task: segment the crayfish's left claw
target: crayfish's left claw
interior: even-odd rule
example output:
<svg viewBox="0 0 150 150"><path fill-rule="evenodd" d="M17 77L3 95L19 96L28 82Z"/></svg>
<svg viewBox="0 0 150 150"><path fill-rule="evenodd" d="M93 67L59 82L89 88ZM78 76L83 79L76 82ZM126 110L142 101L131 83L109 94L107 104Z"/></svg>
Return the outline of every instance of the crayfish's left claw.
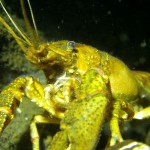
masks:
<svg viewBox="0 0 150 150"><path fill-rule="evenodd" d="M115 145L108 148L106 149L109 150L150 150L150 146L147 145L143 143L131 140L123 140L125 141L115 144Z"/></svg>

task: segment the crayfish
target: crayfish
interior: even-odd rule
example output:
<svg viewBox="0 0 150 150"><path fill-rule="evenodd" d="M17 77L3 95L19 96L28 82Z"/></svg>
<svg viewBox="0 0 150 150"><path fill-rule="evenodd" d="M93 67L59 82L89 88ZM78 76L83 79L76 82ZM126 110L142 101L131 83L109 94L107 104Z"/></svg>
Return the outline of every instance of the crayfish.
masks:
<svg viewBox="0 0 150 150"><path fill-rule="evenodd" d="M107 147L108 148L124 141L120 131L120 125L126 120L150 118L150 106L138 111L138 101L145 97L150 99L150 73L137 71L132 71L120 60L110 55L91 46L66 40L46 43L42 43L38 38L38 34L34 34L29 23L25 12L23 0L20 1L23 9L25 21L28 25L28 29L31 34L29 39L25 34L23 34L13 20L12 22L20 35L19 37L1 16L0 18L0 22L5 26L9 33L13 36L17 43L21 48L28 60L44 72L47 80L47 84L43 85L37 80L30 76L24 77L19 77L7 86L0 94L0 134L14 117L16 109L24 96L28 97L33 102L44 109L49 114L48 116L42 115L35 115L30 126L31 134L31 138L34 150L39 150L39 136L36 124L40 123L60 124L60 131L56 133L47 149L52 150L95 150L100 137L102 126L105 120L109 122L110 126L110 138ZM5 9L2 3L1 4L11 21L12 19ZM34 24L35 30L37 26Z"/></svg>

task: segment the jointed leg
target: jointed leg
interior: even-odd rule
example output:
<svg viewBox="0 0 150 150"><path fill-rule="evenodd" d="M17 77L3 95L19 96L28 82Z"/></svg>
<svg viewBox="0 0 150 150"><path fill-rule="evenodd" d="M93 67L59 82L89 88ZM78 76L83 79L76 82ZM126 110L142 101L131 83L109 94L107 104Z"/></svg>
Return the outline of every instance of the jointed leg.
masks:
<svg viewBox="0 0 150 150"><path fill-rule="evenodd" d="M120 101L115 101L113 105L113 108L112 117L110 121L110 129L111 133L110 146L113 146L116 142L120 142L124 140L123 139L120 132L119 121L119 113L121 108L120 103Z"/></svg>
<svg viewBox="0 0 150 150"><path fill-rule="evenodd" d="M40 139L37 128L36 124L59 124L60 122L60 120L56 118L52 118L41 115L38 115L34 116L34 117L30 125L30 131L31 139L33 147L33 150L39 150L39 139Z"/></svg>

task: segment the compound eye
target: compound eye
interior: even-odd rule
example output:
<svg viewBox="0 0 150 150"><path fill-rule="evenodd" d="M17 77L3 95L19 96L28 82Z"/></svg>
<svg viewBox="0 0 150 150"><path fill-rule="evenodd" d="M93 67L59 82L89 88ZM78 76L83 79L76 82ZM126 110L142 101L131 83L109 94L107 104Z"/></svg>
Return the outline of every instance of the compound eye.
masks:
<svg viewBox="0 0 150 150"><path fill-rule="evenodd" d="M67 44L67 49L73 50L75 48L76 44L74 41L69 41Z"/></svg>

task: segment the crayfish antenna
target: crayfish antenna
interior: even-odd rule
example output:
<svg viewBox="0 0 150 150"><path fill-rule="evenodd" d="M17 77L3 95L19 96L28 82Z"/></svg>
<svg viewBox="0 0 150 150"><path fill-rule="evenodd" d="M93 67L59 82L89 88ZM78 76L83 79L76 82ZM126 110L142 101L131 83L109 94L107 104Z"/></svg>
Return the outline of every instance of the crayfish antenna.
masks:
<svg viewBox="0 0 150 150"><path fill-rule="evenodd" d="M26 25L28 32L30 36L30 38L32 42L34 48L37 48L38 47L40 42L37 28L34 17L31 5L29 0L27 0L31 16L33 25L34 27L34 31L31 25L28 17L27 14L25 7L24 0L20 0L22 11L23 15Z"/></svg>
<svg viewBox="0 0 150 150"><path fill-rule="evenodd" d="M0 21L6 28L8 31L14 38L23 51L26 53L26 48L25 45L23 44L23 42L27 42L28 45L31 45L31 43L28 43L27 41L23 41L23 39L22 39L17 35L16 34L13 30L5 21L2 17L0 17ZM23 41L23 42L22 42Z"/></svg>
<svg viewBox="0 0 150 150"><path fill-rule="evenodd" d="M5 8L2 2L1 1L1 0L0 1L0 3L3 9L13 25L14 25L15 28L21 36L20 38L13 30L6 22L2 17L0 17L0 21L5 27L8 31L14 38L23 51L26 53L27 50L26 49L25 44L24 46L23 42L27 44L29 46L33 45L32 44L25 34L22 32L13 20L12 18Z"/></svg>
<svg viewBox="0 0 150 150"><path fill-rule="evenodd" d="M0 17L0 21L5 27L8 31L14 38L18 44L21 48L24 53L27 54L27 49L26 45L30 47L34 47L31 49L33 53L34 53L38 52L36 50L40 43L39 37L35 21L33 13L30 2L31 1L27 0L29 7L32 19L33 24L34 26L34 30L33 30L28 18L27 15L24 3L24 0L20 0L23 16L25 21L27 30L29 34L29 37L26 36L19 28L14 21L10 15L7 11L3 4L0 0L0 3L3 9L13 25L20 35L19 37L14 31L2 17ZM35 30L35 34L34 32Z"/></svg>

